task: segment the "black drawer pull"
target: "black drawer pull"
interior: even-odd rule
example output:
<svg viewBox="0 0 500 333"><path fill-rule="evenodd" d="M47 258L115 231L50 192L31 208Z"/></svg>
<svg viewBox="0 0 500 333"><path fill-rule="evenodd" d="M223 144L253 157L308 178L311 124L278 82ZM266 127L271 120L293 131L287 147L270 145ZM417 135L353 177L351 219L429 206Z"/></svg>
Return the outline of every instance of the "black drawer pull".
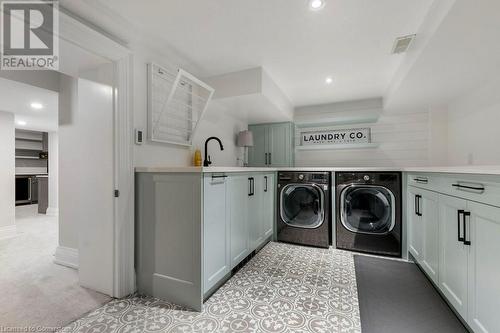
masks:
<svg viewBox="0 0 500 333"><path fill-rule="evenodd" d="M268 177L266 176L264 176L265 182L265 187L264 192L268 192Z"/></svg>
<svg viewBox="0 0 500 333"><path fill-rule="evenodd" d="M226 178L229 176L225 175L212 175L211 178L214 179L222 178Z"/></svg>
<svg viewBox="0 0 500 333"><path fill-rule="evenodd" d="M420 178L414 178L414 181L420 183L426 184L428 183L428 179Z"/></svg>
<svg viewBox="0 0 500 333"><path fill-rule="evenodd" d="M464 185L458 184L452 184L452 186L457 188L458 189L467 189L471 190L484 192L485 191L485 187L477 187Z"/></svg>

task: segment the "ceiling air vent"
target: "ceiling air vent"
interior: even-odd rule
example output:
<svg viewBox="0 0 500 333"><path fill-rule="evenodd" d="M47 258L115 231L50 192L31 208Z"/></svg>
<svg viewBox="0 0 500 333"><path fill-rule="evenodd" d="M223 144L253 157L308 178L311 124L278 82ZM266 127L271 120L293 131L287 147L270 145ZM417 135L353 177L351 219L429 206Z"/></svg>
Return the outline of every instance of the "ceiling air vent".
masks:
<svg viewBox="0 0 500 333"><path fill-rule="evenodd" d="M392 52L394 54L398 54L406 52L416 36L415 34L411 34L413 35L409 35L396 38Z"/></svg>

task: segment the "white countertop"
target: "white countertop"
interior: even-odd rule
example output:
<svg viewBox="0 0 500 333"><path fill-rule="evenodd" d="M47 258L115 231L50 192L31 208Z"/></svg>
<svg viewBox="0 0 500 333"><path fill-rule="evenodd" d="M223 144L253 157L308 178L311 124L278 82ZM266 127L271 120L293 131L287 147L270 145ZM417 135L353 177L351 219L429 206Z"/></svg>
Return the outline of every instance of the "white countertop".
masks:
<svg viewBox="0 0 500 333"><path fill-rule="evenodd" d="M279 168L257 167L194 167L190 166L186 167L178 166L176 167L136 167L135 170L138 173L202 173L245 172L263 172L286 171L317 171L340 172L364 172L389 171L431 173L444 173L467 174L500 175L500 166L461 166L439 167L287 167Z"/></svg>

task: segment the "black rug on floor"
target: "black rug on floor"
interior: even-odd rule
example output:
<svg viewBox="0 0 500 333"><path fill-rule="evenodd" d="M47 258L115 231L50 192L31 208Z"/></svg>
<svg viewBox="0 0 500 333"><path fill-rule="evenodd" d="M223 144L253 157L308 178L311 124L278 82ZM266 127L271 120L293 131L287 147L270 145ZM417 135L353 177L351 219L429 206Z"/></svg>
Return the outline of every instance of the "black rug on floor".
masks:
<svg viewBox="0 0 500 333"><path fill-rule="evenodd" d="M356 255L354 260L355 264L362 330L363 333L451 333L468 332L462 324L424 275L415 264L364 256Z"/></svg>

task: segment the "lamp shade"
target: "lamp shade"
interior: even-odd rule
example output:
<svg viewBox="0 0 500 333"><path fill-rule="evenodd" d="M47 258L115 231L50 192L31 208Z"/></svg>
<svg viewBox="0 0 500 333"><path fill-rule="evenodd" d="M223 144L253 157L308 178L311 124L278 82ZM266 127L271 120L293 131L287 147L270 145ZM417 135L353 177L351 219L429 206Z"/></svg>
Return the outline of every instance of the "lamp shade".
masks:
<svg viewBox="0 0 500 333"><path fill-rule="evenodd" d="M242 147L251 147L254 145L253 138L253 134L251 131L247 130L246 130L238 133L237 144L237 146Z"/></svg>

